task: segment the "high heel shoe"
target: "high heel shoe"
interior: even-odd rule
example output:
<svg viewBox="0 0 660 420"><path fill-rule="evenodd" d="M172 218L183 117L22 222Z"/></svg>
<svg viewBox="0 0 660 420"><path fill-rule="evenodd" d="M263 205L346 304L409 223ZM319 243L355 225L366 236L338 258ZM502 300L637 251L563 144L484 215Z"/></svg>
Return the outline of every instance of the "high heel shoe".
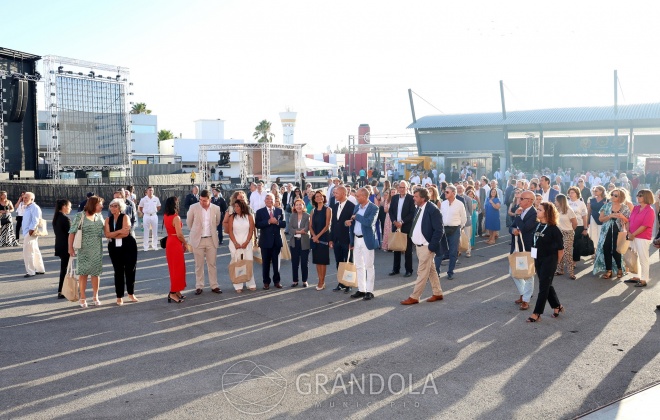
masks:
<svg viewBox="0 0 660 420"><path fill-rule="evenodd" d="M185 300L186 298L186 296L181 294L180 292L176 292L177 297L181 300Z"/></svg>
<svg viewBox="0 0 660 420"><path fill-rule="evenodd" d="M323 286L316 286L316 290L319 291L325 289L325 284L321 285Z"/></svg>
<svg viewBox="0 0 660 420"><path fill-rule="evenodd" d="M86 299L80 299L79 302L80 307L83 308L83 309L88 307L87 302L86 304Z"/></svg>
<svg viewBox="0 0 660 420"><path fill-rule="evenodd" d="M172 295L177 296L176 293L171 293L169 294L168 295L168 303L174 302L177 303L181 303L181 300L177 298L178 299L173 298Z"/></svg>
<svg viewBox="0 0 660 420"><path fill-rule="evenodd" d="M561 304L559 308L554 308L554 312L555 311L551 316L554 318L558 318L560 316L559 314L564 312L564 308Z"/></svg>
<svg viewBox="0 0 660 420"><path fill-rule="evenodd" d="M622 278L623 276L623 272L620 268L618 271L617 269L617 278Z"/></svg>
<svg viewBox="0 0 660 420"><path fill-rule="evenodd" d="M533 318L531 315L526 321L526 322L531 323L540 322L541 318L542 317L538 314L531 314L537 316L537 318Z"/></svg>
<svg viewBox="0 0 660 420"><path fill-rule="evenodd" d="M612 277L612 270L607 270L606 273L601 276L602 279L611 279Z"/></svg>

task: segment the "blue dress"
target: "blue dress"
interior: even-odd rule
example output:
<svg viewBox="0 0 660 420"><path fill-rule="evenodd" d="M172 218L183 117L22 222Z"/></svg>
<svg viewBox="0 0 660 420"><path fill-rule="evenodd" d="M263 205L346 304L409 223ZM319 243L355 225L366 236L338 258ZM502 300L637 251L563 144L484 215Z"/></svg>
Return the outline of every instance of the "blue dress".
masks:
<svg viewBox="0 0 660 420"><path fill-rule="evenodd" d="M312 250L312 259L313 264L328 265L330 264L329 248L328 241L329 243L329 231L325 231L319 238L319 244L311 241L310 246ZM314 232L316 234L324 229L326 225L326 212L330 210L327 206L323 205L323 210L319 211L315 209L312 213L311 222L310 222Z"/></svg>
<svg viewBox="0 0 660 420"><path fill-rule="evenodd" d="M485 218L486 216L485 225L485 229L496 232L500 230L500 215L499 210L494 208L491 204L489 199L487 199L485 205ZM494 204L500 203L499 199L496 197L492 199Z"/></svg>

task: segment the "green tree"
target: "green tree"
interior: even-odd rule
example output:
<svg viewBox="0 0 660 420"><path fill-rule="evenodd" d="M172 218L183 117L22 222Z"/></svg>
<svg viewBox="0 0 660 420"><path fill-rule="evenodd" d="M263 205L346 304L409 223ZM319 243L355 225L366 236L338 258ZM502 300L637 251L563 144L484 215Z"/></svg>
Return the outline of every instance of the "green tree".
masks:
<svg viewBox="0 0 660 420"><path fill-rule="evenodd" d="M173 133L169 130L162 129L164 130L159 130L158 135L158 140L159 142L163 140L173 139L174 137Z"/></svg>
<svg viewBox="0 0 660 420"><path fill-rule="evenodd" d="M271 128L271 122L266 120L262 120L255 128L256 131L253 133L253 137L260 143L269 142L271 144L275 135L270 132Z"/></svg>
<svg viewBox="0 0 660 420"><path fill-rule="evenodd" d="M130 113L133 114L151 114L152 110L147 109L146 103L137 103L133 105Z"/></svg>

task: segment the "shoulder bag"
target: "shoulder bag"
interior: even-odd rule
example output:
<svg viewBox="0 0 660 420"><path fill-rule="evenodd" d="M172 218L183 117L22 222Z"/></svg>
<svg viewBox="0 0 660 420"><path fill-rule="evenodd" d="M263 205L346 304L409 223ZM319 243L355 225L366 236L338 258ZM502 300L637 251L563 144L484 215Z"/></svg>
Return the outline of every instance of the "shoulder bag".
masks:
<svg viewBox="0 0 660 420"><path fill-rule="evenodd" d="M76 249L80 249L82 246L82 228L85 216L85 214L84 213L80 213L80 220L78 224L77 231L76 231L73 243L73 248Z"/></svg>

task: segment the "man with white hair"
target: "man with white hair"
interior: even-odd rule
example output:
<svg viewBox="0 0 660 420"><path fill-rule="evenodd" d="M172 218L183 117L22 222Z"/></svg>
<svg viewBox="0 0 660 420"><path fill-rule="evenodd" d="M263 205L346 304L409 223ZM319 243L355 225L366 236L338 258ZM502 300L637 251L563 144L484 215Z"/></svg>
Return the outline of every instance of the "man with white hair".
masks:
<svg viewBox="0 0 660 420"><path fill-rule="evenodd" d="M38 243L38 236L34 236L35 231L39 222L42 217L42 213L40 207L34 202L35 196L32 192L26 192L23 196L23 202L25 206L22 225L22 233L24 237L23 248L23 258L27 274L23 277L29 278L37 274L45 274L44 264Z"/></svg>
<svg viewBox="0 0 660 420"><path fill-rule="evenodd" d="M286 226L281 209L274 207L274 195L268 192L265 196L265 206L261 208L256 212L255 219L255 224L256 228L260 229L259 241L259 245L262 255L262 268L263 290L269 290L271 281L270 272L271 263L273 268L273 275L272 280L275 288L283 288L280 282L279 263L279 256L282 246L289 246L282 243L282 238L280 234L280 229Z"/></svg>
<svg viewBox="0 0 660 420"><path fill-rule="evenodd" d="M346 226L350 226L350 249L353 249L353 256L357 271L358 285L358 291L351 296L351 298L361 298L366 301L370 300L374 298L373 294L375 278L374 255L374 250L380 245L376 233L376 227L378 211L378 207L369 201L369 194L368 190L364 188L360 188L356 194L358 205L354 208L352 218L346 222Z"/></svg>

